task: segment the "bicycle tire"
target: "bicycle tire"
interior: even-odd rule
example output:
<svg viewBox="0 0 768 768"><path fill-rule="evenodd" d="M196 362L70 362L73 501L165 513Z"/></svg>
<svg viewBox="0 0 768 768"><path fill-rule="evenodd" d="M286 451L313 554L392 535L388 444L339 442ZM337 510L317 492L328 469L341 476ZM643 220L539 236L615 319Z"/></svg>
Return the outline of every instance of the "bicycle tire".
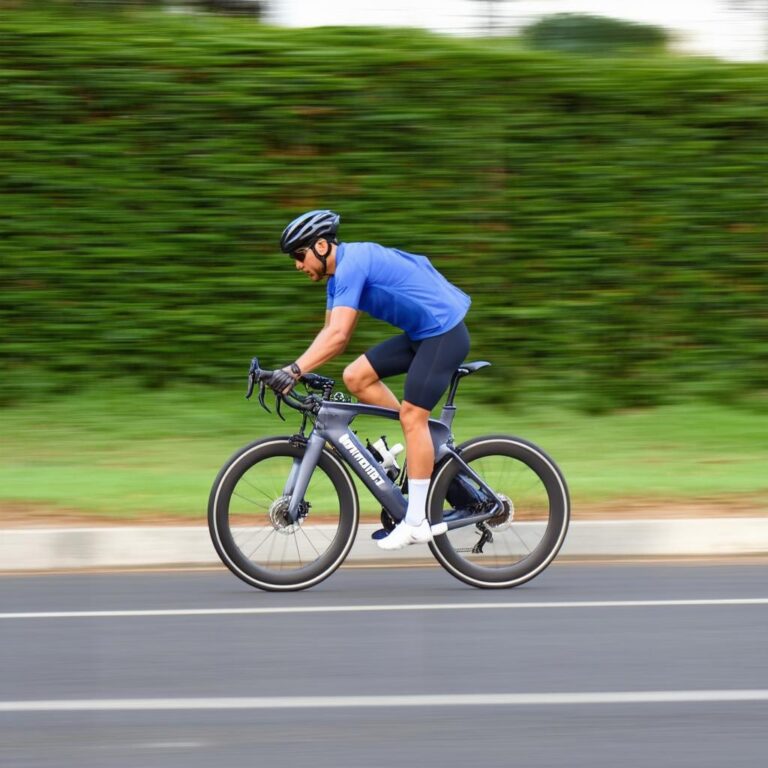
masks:
<svg viewBox="0 0 768 768"><path fill-rule="evenodd" d="M542 521L528 525L531 530L542 531L541 538L537 545L525 552L525 547L520 559L506 565L490 562L491 558L483 558L484 554L470 553L456 545L457 534L452 531L436 536L429 546L434 556L443 567L456 578L478 588L510 588L525 583L539 574L553 561L564 541L570 518L570 499L565 479L554 461L536 445L520 438L504 435L489 435L470 439L456 448L463 461L472 467L483 459L508 459L519 464L526 477L537 478L541 486L540 495L542 505L546 505L546 527L542 528ZM435 468L427 501L432 525L442 522L446 498L450 484L463 468L460 462L450 455ZM524 537L518 532L527 523L515 521L515 500L510 496L509 530L516 526L515 535L525 546ZM505 488L494 488L492 478L482 477L498 493L508 496ZM475 526L459 528L465 537L474 530ZM509 560L516 556L510 548ZM511 478L505 482L512 484Z"/></svg>
<svg viewBox="0 0 768 768"><path fill-rule="evenodd" d="M273 510L286 507L288 497L280 496L274 498L288 475L277 475L265 484L259 479L265 477L264 462L277 458L281 469L302 458L306 447L287 437L271 437L249 444L232 456L219 472L211 489L208 508L208 525L213 544L224 565L239 578L252 586L269 591L295 591L314 586L330 576L343 562L353 545L359 523L359 503L353 480L347 470L328 448L323 449L305 499L309 500L316 479L323 483L323 493L330 498L331 514L336 515L335 530L323 523L313 526L313 530L320 530L329 543L322 553L312 544L317 557L305 564L301 558L301 548L306 549L306 542L298 536L303 531L304 538L309 539L308 526L313 514L310 502L308 514L299 523L291 525ZM258 525L245 526L243 530L253 529L265 539L256 549L271 537L283 536L283 554L295 546L298 562L283 560L279 566L256 562L247 555L238 541L233 496L238 504L245 505L244 499L255 507L270 505L267 511L255 509L250 515L259 521ZM259 468L246 483L246 492L258 500L253 500L235 492L241 480L254 468Z"/></svg>

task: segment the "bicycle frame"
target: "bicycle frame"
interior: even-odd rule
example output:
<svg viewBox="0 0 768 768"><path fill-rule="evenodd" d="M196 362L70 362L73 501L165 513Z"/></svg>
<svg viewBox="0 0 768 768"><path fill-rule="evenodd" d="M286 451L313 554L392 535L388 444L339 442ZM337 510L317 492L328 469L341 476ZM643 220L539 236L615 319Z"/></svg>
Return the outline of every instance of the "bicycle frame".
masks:
<svg viewBox="0 0 768 768"><path fill-rule="evenodd" d="M319 409L314 428L307 439L307 447L303 458L295 460L284 489L284 495L290 497L289 515L294 522L298 520L300 505L325 444L330 442L341 458L395 520L399 522L405 517L407 501L400 489L387 475L378 462L360 441L349 426L354 418L360 415L379 417L391 420L399 420L399 411L365 404L324 401ZM449 454L454 457L463 465L465 473L497 504L491 511L447 523L449 529L483 521L493 516L502 505L494 492L461 458L454 448L451 427L456 408L452 405L445 405L439 419L429 419L428 424L434 447L436 465Z"/></svg>

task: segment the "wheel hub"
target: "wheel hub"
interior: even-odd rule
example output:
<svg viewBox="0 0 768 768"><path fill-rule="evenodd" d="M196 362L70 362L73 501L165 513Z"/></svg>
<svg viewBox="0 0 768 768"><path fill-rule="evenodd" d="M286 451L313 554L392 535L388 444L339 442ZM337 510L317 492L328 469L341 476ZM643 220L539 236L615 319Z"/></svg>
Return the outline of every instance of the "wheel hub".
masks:
<svg viewBox="0 0 768 768"><path fill-rule="evenodd" d="M508 529L512 524L514 517L514 505L508 497L502 494L497 494L498 499L502 502L502 508L492 517L485 521L487 526L494 531L503 531Z"/></svg>
<svg viewBox="0 0 768 768"><path fill-rule="evenodd" d="M286 535L294 533L299 529L303 520L306 516L309 510L309 504L306 502L300 502L298 513L298 519L296 522L292 521L289 511L291 496L281 496L270 505L269 512L270 521L274 529L279 533Z"/></svg>

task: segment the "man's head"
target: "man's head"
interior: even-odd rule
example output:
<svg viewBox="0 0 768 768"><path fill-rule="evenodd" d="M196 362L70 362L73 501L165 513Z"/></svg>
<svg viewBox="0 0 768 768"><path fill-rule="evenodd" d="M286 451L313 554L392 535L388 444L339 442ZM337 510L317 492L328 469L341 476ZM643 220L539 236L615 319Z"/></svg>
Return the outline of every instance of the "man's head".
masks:
<svg viewBox="0 0 768 768"><path fill-rule="evenodd" d="M328 261L334 253L335 245L325 238L319 238L310 246L291 252L291 256L295 262L296 269L305 273L313 281L319 281L334 271Z"/></svg>
<svg viewBox="0 0 768 768"><path fill-rule="evenodd" d="M341 216L329 210L315 210L303 214L292 221L283 231L280 242L280 247L283 252L289 254L296 262L296 266L310 276L311 280L320 280L327 272L327 257L332 253Z"/></svg>

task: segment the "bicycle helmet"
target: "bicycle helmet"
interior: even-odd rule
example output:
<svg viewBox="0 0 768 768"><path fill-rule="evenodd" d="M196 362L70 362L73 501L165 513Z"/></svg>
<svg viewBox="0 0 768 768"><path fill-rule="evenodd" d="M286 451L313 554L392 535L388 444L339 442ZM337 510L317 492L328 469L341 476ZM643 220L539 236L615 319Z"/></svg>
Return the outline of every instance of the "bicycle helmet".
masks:
<svg viewBox="0 0 768 768"><path fill-rule="evenodd" d="M303 214L289 223L282 233L280 244L281 251L288 254L292 253L299 249L310 247L320 238L325 238L332 242L336 242L336 235L340 220L340 215L330 210L315 210Z"/></svg>

